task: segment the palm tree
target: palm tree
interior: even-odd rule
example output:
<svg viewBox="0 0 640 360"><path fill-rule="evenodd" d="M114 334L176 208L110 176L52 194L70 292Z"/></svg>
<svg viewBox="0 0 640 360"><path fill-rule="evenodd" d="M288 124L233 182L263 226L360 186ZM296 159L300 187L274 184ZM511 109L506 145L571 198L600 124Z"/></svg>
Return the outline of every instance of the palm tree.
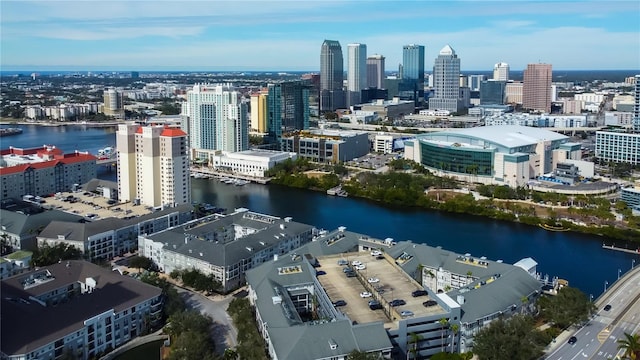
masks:
<svg viewBox="0 0 640 360"><path fill-rule="evenodd" d="M618 349L621 349L625 351L623 355L626 359L636 360L640 359L640 334L631 334L624 332L625 339L620 339L617 341L618 345Z"/></svg>
<svg viewBox="0 0 640 360"><path fill-rule="evenodd" d="M521 313L524 314L525 308L529 300L527 296L522 296L521 299L522 306L521 309Z"/></svg>
<svg viewBox="0 0 640 360"><path fill-rule="evenodd" d="M451 332L453 333L453 337L451 343L451 353L454 353L454 343L456 342L457 334L459 330L459 325L457 324L452 324L450 327Z"/></svg>
<svg viewBox="0 0 640 360"><path fill-rule="evenodd" d="M448 329L449 324L448 319L445 318L441 318L438 322L440 323L442 331L441 334L441 340L442 352L444 352L444 330L446 326Z"/></svg>
<svg viewBox="0 0 640 360"><path fill-rule="evenodd" d="M409 338L408 345L413 343L412 349L408 350L407 355L407 360L409 357L409 353L412 353L414 360L417 356L417 344L422 338L422 336L417 334L413 332L409 334L410 340Z"/></svg>

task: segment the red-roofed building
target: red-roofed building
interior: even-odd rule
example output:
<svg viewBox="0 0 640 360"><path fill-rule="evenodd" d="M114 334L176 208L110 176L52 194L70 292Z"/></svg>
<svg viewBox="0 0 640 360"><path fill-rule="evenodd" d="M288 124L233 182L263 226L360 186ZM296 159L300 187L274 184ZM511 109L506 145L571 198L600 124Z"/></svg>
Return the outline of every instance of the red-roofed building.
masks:
<svg viewBox="0 0 640 360"><path fill-rule="evenodd" d="M145 205L154 207L171 206L191 203L190 165L187 134L179 128L159 125L143 126L135 124L119 125L116 137L118 156L118 184L119 200L124 201L140 202Z"/></svg>
<svg viewBox="0 0 640 360"><path fill-rule="evenodd" d="M11 198L20 198L24 195L42 196L70 190L77 184L83 184L96 177L96 157L88 153L78 152L65 154L54 146L42 146L44 147L27 149L13 148L0 150L0 178L1 184L0 199Z"/></svg>

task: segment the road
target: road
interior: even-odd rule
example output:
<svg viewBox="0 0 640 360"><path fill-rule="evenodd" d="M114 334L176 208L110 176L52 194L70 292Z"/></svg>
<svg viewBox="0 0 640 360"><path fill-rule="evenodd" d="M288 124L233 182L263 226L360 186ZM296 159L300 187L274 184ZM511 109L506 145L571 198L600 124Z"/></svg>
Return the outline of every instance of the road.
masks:
<svg viewBox="0 0 640 360"><path fill-rule="evenodd" d="M546 359L559 360L594 359L614 359L622 353L618 349L617 341L624 338L624 333L635 333L640 331L640 265L626 274L612 285L607 292L597 299L596 304L598 311L586 325L573 332L567 332L558 337L558 341L563 343L558 344L556 349L546 357ZM568 344L569 336L575 336L577 340L576 344ZM606 305L610 305L611 309L607 311L603 309Z"/></svg>
<svg viewBox="0 0 640 360"><path fill-rule="evenodd" d="M234 326L231 318L226 311L230 302L234 297L233 295L221 296L219 295L207 297L199 293L190 291L176 286L178 292L186 302L186 306L190 309L198 310L203 314L209 315L215 323L212 329L212 336L214 340L217 353L222 354L226 348L236 347L237 331Z"/></svg>

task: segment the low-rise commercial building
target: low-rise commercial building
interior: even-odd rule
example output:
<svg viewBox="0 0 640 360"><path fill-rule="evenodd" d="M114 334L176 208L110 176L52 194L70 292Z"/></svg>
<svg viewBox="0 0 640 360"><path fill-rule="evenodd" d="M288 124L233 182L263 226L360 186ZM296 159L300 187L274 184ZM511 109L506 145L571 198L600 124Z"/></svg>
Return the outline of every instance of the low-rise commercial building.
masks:
<svg viewBox="0 0 640 360"><path fill-rule="evenodd" d="M635 188L629 187L631 188L625 188L621 189L621 195L620 200L626 203L629 208L631 208L640 207L640 188Z"/></svg>
<svg viewBox="0 0 640 360"><path fill-rule="evenodd" d="M230 291L244 284L245 272L269 260L275 255L282 255L299 247L312 240L312 226L294 222L289 218L282 219L277 217L252 212L245 209L239 209L231 215L215 215L190 222L181 226L176 226L155 234L141 234L138 238L139 254L150 258L160 270L169 273L173 271L194 268L207 275L213 275L222 285L222 291Z"/></svg>
<svg viewBox="0 0 640 360"><path fill-rule="evenodd" d="M368 133L361 131L357 131L326 129L321 129L310 131L303 131L286 134L282 136L281 151L294 152L299 156L307 158L314 162L323 163L334 163L345 162L366 155L370 150L370 146L368 138Z"/></svg>
<svg viewBox="0 0 640 360"><path fill-rule="evenodd" d="M255 150L249 150L237 152L231 152L211 151L203 150L199 151L201 158L206 163L215 171L227 172L239 175L262 178L268 170L272 169L275 165L288 159L295 160L298 155L294 152L287 152L253 149ZM201 157L206 156L206 160Z"/></svg>
<svg viewBox="0 0 640 360"><path fill-rule="evenodd" d="M67 261L36 269L1 281L2 298L0 307L2 338L0 345L0 353L3 359L28 359L51 360L60 358L64 354L79 359L95 358L145 333L160 320L162 309L162 290L85 261Z"/></svg>
<svg viewBox="0 0 640 360"><path fill-rule="evenodd" d="M96 157L88 153L78 152L64 154L54 146L47 146L26 149L14 148L0 150L0 173L1 185L0 199L13 198L20 198L24 195L42 196L70 190L77 184L82 184L96 177Z"/></svg>
<svg viewBox="0 0 640 360"><path fill-rule="evenodd" d="M359 104L358 106L362 111L375 112L381 118L395 119L414 113L415 105L414 101L402 100L396 96L392 100L385 100L379 99L375 100L370 103Z"/></svg>

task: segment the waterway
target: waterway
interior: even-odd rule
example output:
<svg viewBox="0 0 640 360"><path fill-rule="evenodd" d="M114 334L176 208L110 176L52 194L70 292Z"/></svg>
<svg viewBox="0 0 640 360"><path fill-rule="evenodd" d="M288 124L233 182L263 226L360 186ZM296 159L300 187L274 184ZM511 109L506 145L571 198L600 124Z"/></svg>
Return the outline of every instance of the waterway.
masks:
<svg viewBox="0 0 640 360"><path fill-rule="evenodd" d="M630 269L634 259L636 265L640 265L640 255L602 249L604 238L568 232L552 232L536 227L466 215L452 214L425 210L387 207L367 200L329 196L323 193L272 185L249 184L244 186L235 186L208 179L192 179L192 201L204 202L231 210L242 207L255 211L282 217L290 216L296 221L313 225L319 228L332 229L343 226L352 231L383 239L389 237L398 241L407 240L441 247L460 253L513 263L525 257L531 257L538 262L538 272L567 279L571 285L597 298L604 290L605 282L611 284L618 278L618 269L622 275ZM1 148L40 146L44 144L55 145L66 152L77 150L96 152L99 148L115 145L115 130L76 126L51 128L28 126L21 135L3 138ZM115 181L115 172L101 172L100 177Z"/></svg>

